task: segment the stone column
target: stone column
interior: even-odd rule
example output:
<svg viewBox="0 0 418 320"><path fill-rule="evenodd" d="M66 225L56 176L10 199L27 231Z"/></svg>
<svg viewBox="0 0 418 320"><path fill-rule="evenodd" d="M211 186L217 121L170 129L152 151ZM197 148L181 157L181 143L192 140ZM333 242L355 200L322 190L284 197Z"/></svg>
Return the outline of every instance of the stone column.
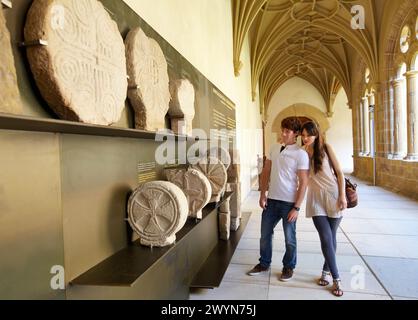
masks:
<svg viewBox="0 0 418 320"><path fill-rule="evenodd" d="M418 70L406 72L407 86L407 149L407 155L405 160L418 160L418 127L417 129L418 122L417 93L416 89L417 85Z"/></svg>
<svg viewBox="0 0 418 320"><path fill-rule="evenodd" d="M364 147L363 138L364 134L363 127L364 127L363 122L363 105L361 101L357 109L357 113L358 129L358 138L359 144L358 149L359 151L358 156L363 156L364 154Z"/></svg>
<svg viewBox="0 0 418 320"><path fill-rule="evenodd" d="M394 96L393 98L394 92L392 84L391 82L389 85L388 100L386 104L387 108L387 136L388 142L387 155L388 159L392 159L394 151L394 106Z"/></svg>
<svg viewBox="0 0 418 320"><path fill-rule="evenodd" d="M401 78L392 81L394 93L394 150L393 159L401 159L405 156L404 151L406 148L406 137L403 130L402 126L404 126L404 116L402 110L403 95L402 94L403 84L405 80Z"/></svg>
<svg viewBox="0 0 418 320"><path fill-rule="evenodd" d="M375 109L376 111L375 104L375 95L376 94L372 93L367 96L368 100L367 101L367 110L369 118L369 155L373 157L375 156L376 144L377 142L375 141L374 134L376 130L375 125L376 127L375 114ZM372 129L372 121L374 121L373 131Z"/></svg>
<svg viewBox="0 0 418 320"><path fill-rule="evenodd" d="M369 156L370 154L370 135L369 116L368 99L367 97L363 97L362 99L363 119L363 156Z"/></svg>

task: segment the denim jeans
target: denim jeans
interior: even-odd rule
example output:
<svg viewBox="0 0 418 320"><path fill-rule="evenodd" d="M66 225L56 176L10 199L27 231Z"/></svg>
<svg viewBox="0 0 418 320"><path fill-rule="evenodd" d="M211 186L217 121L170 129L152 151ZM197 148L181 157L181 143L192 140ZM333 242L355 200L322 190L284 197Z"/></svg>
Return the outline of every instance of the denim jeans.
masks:
<svg viewBox="0 0 418 320"><path fill-rule="evenodd" d="M296 229L296 221L289 223L288 220L288 213L292 210L294 203L287 202L271 199L267 199L267 205L262 214L260 246L260 264L265 267L270 267L272 256L272 250L274 229L278 222L282 219L286 250L282 261L285 268L295 269L297 258L296 254L297 250Z"/></svg>

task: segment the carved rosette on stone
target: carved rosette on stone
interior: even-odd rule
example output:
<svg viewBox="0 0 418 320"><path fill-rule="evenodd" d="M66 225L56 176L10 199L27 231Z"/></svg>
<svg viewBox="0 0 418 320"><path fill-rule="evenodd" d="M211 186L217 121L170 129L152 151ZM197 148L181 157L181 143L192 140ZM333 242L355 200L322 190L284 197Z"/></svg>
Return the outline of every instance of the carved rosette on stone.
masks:
<svg viewBox="0 0 418 320"><path fill-rule="evenodd" d="M100 2L96 0L34 0L27 16L26 24L24 30L24 38L27 43L39 40L47 41L47 45L37 45L27 47L27 53L32 73L42 95L52 109L63 119L101 125L109 125L118 121L124 108L127 89L127 81L125 51L124 43L117 26Z"/></svg>
<svg viewBox="0 0 418 320"><path fill-rule="evenodd" d="M195 115L195 90L191 82L187 79L178 79L170 81L170 90L171 98L169 110L168 112L170 116L171 122L171 127L173 131L177 134L192 135L192 125L193 119Z"/></svg>
<svg viewBox="0 0 418 320"><path fill-rule="evenodd" d="M202 209L209 203L212 193L212 189L209 181L203 173L195 169L190 168L188 169L166 169L165 172L168 180L178 186L185 194L188 201L189 207L189 212L188 216L193 218L202 219Z"/></svg>
<svg viewBox="0 0 418 320"><path fill-rule="evenodd" d="M151 131L156 131L165 127L165 116L169 108L170 97L168 69L167 62L163 52L158 43L153 39L146 36L142 30L138 27L129 32L125 40L126 51L127 67L129 78L129 85L128 96L135 112L135 128Z"/></svg>
<svg viewBox="0 0 418 320"><path fill-rule="evenodd" d="M10 38L10 34L6 26L6 21L4 17L2 9L0 8L0 82L1 86L0 103L0 112L16 114L21 114L22 110L19 91L18 89L16 73Z"/></svg>
<svg viewBox="0 0 418 320"><path fill-rule="evenodd" d="M176 238L175 234L183 227L187 219L188 211L188 201L182 190L173 183L165 181L154 181L141 184L132 194L128 202L128 220L131 227L139 236L141 245L163 247L174 243Z"/></svg>
<svg viewBox="0 0 418 320"><path fill-rule="evenodd" d="M209 158L204 158L200 160L194 165L191 167L200 171L207 177L210 182L212 190L212 194L211 198L209 202L218 202L223 194L225 190L227 179L227 174L226 170L224 166L219 159L212 157L207 157Z"/></svg>

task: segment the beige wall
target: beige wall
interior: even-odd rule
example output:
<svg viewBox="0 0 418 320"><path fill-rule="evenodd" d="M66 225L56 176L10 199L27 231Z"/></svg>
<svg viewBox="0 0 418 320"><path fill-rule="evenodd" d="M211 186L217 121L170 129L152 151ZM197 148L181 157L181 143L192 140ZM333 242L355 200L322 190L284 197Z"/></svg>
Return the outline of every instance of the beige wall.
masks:
<svg viewBox="0 0 418 320"><path fill-rule="evenodd" d="M266 137L266 152L268 153L271 145L277 141L277 134L272 132L272 126L275 119L283 110L295 104L306 104L315 107L324 113L326 110L325 102L319 92L308 82L298 77L294 77L285 82L276 92L273 96L267 110Z"/></svg>
<svg viewBox="0 0 418 320"><path fill-rule="evenodd" d="M353 173L353 144L352 121L352 113L347 104L348 100L344 90L342 88L337 95L334 105L334 113L332 118L328 118L330 122L330 127L326 134L327 142L331 144L335 150L343 170L346 173Z"/></svg>
<svg viewBox="0 0 418 320"><path fill-rule="evenodd" d="M241 155L242 199L249 193L251 180L255 173L257 153L262 153L262 141L259 132L261 128L261 120L258 104L251 101L250 70L250 60L248 43L245 44L241 58L244 66L239 77L234 77L233 64L232 13L231 2L224 0L201 0L197 1L183 0L123 0L134 10L152 27L206 77L235 103L237 107L237 145Z"/></svg>
<svg viewBox="0 0 418 320"><path fill-rule="evenodd" d="M277 91L273 97L268 109L268 113L266 128L266 149L269 150L271 144L277 142L277 134L273 132L274 128L272 128L275 119L286 109L285 115L310 116L319 122L324 124L329 127L326 133L327 140L335 149L344 171L351 173L353 170L353 161L352 156L353 152L351 111L347 105L347 97L343 89L339 91L334 104L334 116L327 119L325 115L326 109L325 101L317 89L308 82L300 78L295 77L284 83ZM294 113L290 112L293 106L295 106Z"/></svg>

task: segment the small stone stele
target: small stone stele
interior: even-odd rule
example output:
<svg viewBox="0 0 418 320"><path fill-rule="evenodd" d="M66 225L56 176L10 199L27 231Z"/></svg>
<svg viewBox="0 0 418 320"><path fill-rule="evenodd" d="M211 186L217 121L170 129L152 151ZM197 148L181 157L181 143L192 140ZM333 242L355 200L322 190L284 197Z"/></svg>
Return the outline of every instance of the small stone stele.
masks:
<svg viewBox="0 0 418 320"><path fill-rule="evenodd" d="M230 198L230 202L231 222L230 227L232 231L235 231L239 228L241 220L242 215L241 210L241 192L240 183L227 183L226 191L232 191L233 193Z"/></svg>
<svg viewBox="0 0 418 320"><path fill-rule="evenodd" d="M176 238L175 234L183 227L187 219L188 211L188 204L187 199L182 190L173 183L165 181L153 181L141 184L131 195L128 202L128 220L131 227L139 236L141 245L162 247L173 244Z"/></svg>
<svg viewBox="0 0 418 320"><path fill-rule="evenodd" d="M157 41L151 38L147 37L141 28L137 27L129 32L125 40L126 51L127 69L129 77L129 87L128 94L129 100L135 112L135 128L151 131L157 131L165 128L165 116L169 108L170 96L169 85L168 66L163 52Z"/></svg>
<svg viewBox="0 0 418 320"><path fill-rule="evenodd" d="M209 158L204 157L198 161L196 165L192 165L192 168L199 170L207 177L210 182L212 190L212 194L210 202L218 202L223 194L225 190L227 179L227 175L225 167L220 161L219 159L212 157L207 157Z"/></svg>
<svg viewBox="0 0 418 320"><path fill-rule="evenodd" d="M211 197L212 191L211 186L209 181L203 173L198 170L190 168L188 169L166 169L165 172L168 180L178 186L185 194L188 201L189 207L189 211L188 216L192 218L202 219L202 210L209 202Z"/></svg>
<svg viewBox="0 0 418 320"><path fill-rule="evenodd" d="M26 42L41 40L47 41L47 46L39 45L26 47L30 67L36 83L44 99L59 117L66 120L77 121L93 124L108 125L118 122L125 106L127 87L127 81L125 51L124 43L117 26L103 6L101 2L94 0L34 0L29 10L24 30L24 37Z"/></svg>
<svg viewBox="0 0 418 320"><path fill-rule="evenodd" d="M219 216L218 225L219 229L219 233L220 239L224 240L228 240L230 236L230 221L231 223L230 217L230 213L219 212L218 214Z"/></svg>
<svg viewBox="0 0 418 320"><path fill-rule="evenodd" d="M5 18L3 14L3 11L0 7L0 79L1 88L0 91L0 113L20 114L22 113L22 109L19 91L18 89L16 73L10 38L10 34L7 28Z"/></svg>
<svg viewBox="0 0 418 320"><path fill-rule="evenodd" d="M178 79L170 81L170 90L171 98L169 110L168 112L170 116L171 120L171 129L177 134L192 135L192 125L193 119L195 115L195 90L191 82L187 79Z"/></svg>

